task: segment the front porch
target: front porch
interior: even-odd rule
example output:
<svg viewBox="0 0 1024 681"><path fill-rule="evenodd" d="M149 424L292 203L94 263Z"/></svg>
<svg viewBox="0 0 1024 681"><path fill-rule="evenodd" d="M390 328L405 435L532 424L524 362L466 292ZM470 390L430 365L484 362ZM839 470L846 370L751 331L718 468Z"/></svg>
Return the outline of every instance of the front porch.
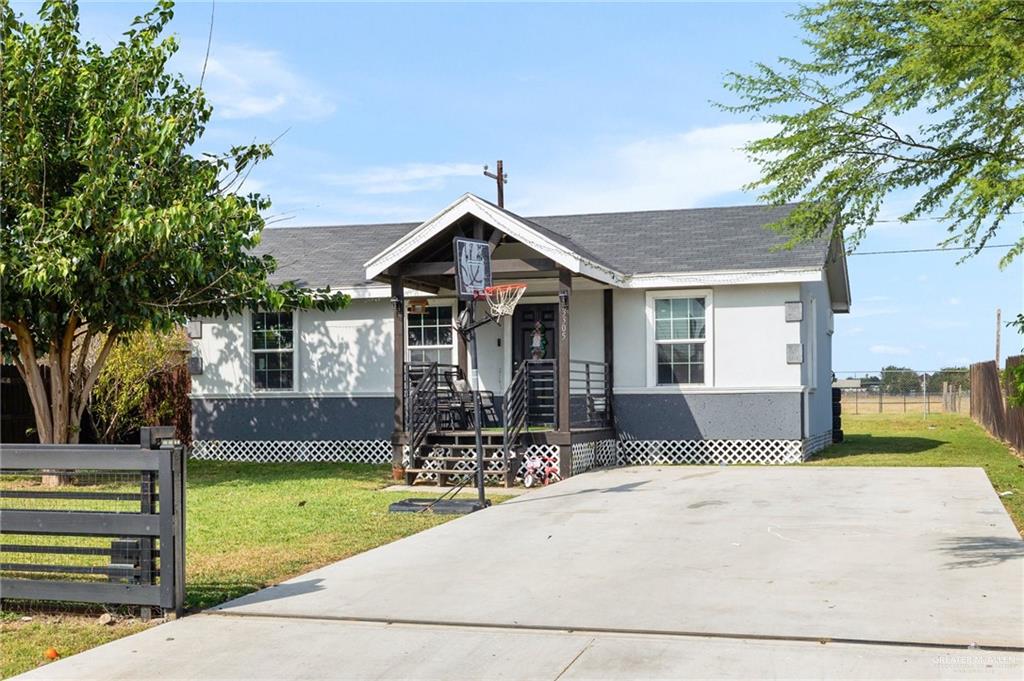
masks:
<svg viewBox="0 0 1024 681"><path fill-rule="evenodd" d="M572 446L616 439L612 418L611 382L607 363L581 360L569 360L568 381L560 380L558 360L521 360L504 394L498 395L486 390L480 390L484 458L487 481L513 486L527 455L536 452L557 458L562 479L573 475ZM476 469L473 411L473 392L460 366L406 361L403 370L403 429L396 432L394 452L400 453L406 483L431 482L444 486L473 474ZM568 407L563 404L563 396L568 396Z"/></svg>
<svg viewBox="0 0 1024 681"><path fill-rule="evenodd" d="M557 459L560 478L574 475L573 448L589 450L588 459L597 459L593 443L616 440L613 412L613 338L612 299L614 283L604 268L584 258L559 236L475 197L468 196L425 223L367 263L367 278L390 283L394 331L394 430L392 438L392 466L410 483L429 481L442 485L475 472L472 408L474 387L479 386L483 409L485 468L489 481L512 485L526 455L539 452ZM455 280L453 241L458 236L488 242L494 283L525 282L529 288L512 317L480 328L477 333L479 372L471 376L465 342L455 331L454 321L468 302L454 300ZM573 304L578 294L586 296L578 321L573 319ZM584 332L574 340L572 329Z"/></svg>

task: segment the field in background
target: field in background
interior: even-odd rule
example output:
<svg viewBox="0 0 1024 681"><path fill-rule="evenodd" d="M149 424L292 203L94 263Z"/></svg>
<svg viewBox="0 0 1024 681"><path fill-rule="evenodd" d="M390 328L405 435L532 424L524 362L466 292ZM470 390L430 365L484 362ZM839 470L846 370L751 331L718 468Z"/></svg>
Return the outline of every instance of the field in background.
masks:
<svg viewBox="0 0 1024 681"><path fill-rule="evenodd" d="M882 414L917 414L958 413L966 415L970 412L969 393L965 392L961 393L959 399L953 400L945 399L942 394L929 394L926 398L922 393L892 394L884 394L872 393L861 390L843 389L842 407L844 415Z"/></svg>
<svg viewBox="0 0 1024 681"><path fill-rule="evenodd" d="M1013 454L1009 448L991 437L967 416L952 414L909 415L893 414L850 416L844 409L843 423L845 441L825 449L811 460L810 465L854 466L963 466L983 468L1019 531L1024 535L1024 461Z"/></svg>

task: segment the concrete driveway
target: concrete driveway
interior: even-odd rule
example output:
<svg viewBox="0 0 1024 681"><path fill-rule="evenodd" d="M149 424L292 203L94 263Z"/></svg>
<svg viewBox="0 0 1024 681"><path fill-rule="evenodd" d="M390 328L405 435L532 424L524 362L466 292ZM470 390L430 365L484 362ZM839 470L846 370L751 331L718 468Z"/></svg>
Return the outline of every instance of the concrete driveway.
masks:
<svg viewBox="0 0 1024 681"><path fill-rule="evenodd" d="M143 665L149 678L510 678L537 679L729 677L928 678L1020 678L1024 657L1024 545L981 469L860 468L638 467L592 472L313 572L198 615L133 636L32 672L31 678L137 678Z"/></svg>

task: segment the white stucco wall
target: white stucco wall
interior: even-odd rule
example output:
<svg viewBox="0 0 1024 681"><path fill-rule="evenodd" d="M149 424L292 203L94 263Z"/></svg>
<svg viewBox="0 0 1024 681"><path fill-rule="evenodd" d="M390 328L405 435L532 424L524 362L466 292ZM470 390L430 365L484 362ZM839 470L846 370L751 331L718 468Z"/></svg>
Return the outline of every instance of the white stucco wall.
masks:
<svg viewBox="0 0 1024 681"><path fill-rule="evenodd" d="M583 290L573 292L570 311L570 356L575 360L604 361L604 347L603 290Z"/></svg>
<svg viewBox="0 0 1024 681"><path fill-rule="evenodd" d="M654 392L756 390L763 389L793 391L810 384L811 363L817 371L817 397L810 415L815 433L831 428L830 384L831 356L828 291L823 282L805 284L719 286L711 290L710 382L705 386L657 387L648 386L648 334L646 290L617 289L614 293L615 386L618 392ZM354 300L347 309L336 312L299 311L298 317L296 394L390 396L393 385L393 326L390 300ZM193 378L193 393L198 396L252 395L249 315L204 320L203 338L193 342L204 361L204 373ZM573 292L571 315L571 353L573 358L603 361L604 341L603 290L582 290ZM478 333L482 387L501 395L510 376L511 330L508 321L502 326L484 325ZM804 300L805 314L802 323L785 322L785 301ZM805 365L786 364L786 344L805 343ZM529 302L556 302L555 295L533 296ZM816 317L812 326L811 309Z"/></svg>
<svg viewBox="0 0 1024 681"><path fill-rule="evenodd" d="M295 389L290 393L261 391L261 395L301 394L322 395L391 395L393 387L392 347L393 325L390 302L386 300L353 300L347 308L335 312L297 311L296 358L297 363ZM204 319L202 339L193 340L193 353L203 357L204 372L193 377L193 396L240 396L253 394L250 317L247 313L223 319Z"/></svg>
<svg viewBox="0 0 1024 681"><path fill-rule="evenodd" d="M800 284L774 284L714 287L711 291L710 377L705 386L650 386L648 378L648 348L647 291L616 290L614 296L615 332L615 383L617 391L661 391L666 392L763 388L799 389L801 385L801 366L786 364L786 344L800 342L801 334L800 324L785 322L785 301L800 300Z"/></svg>
<svg viewBox="0 0 1024 681"><path fill-rule="evenodd" d="M202 319L202 338L192 340L193 354L201 357L204 365L202 374L192 376L192 395L230 395L251 392L250 367L246 350L245 328L242 315L233 315L226 318Z"/></svg>
<svg viewBox="0 0 1024 681"><path fill-rule="evenodd" d="M345 309L335 312L303 311L299 313L299 389L304 392L323 394L335 393L348 394L393 394L393 335L394 327L390 300L354 300Z"/></svg>

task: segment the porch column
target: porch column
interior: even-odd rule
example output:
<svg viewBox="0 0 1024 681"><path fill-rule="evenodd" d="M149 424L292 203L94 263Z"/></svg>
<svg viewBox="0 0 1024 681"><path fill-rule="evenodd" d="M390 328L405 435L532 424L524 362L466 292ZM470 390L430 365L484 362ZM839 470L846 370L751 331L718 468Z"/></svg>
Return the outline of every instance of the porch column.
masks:
<svg viewBox="0 0 1024 681"><path fill-rule="evenodd" d="M403 468L404 422L404 365L406 338L405 319L405 306L403 278L400 274L392 276L391 287L391 301L393 306L394 334L393 344L394 388L394 411L393 420L394 430L392 438L392 459L393 469ZM397 470L394 475L399 479L398 475Z"/></svg>
<svg viewBox="0 0 1024 681"><path fill-rule="evenodd" d="M557 383L558 390L557 401L557 423L558 431L565 434L567 440L571 438L570 385L570 307L572 285L572 273L564 268L559 268L558 301ZM564 479L571 476L571 443L559 446L559 474Z"/></svg>
<svg viewBox="0 0 1024 681"><path fill-rule="evenodd" d="M606 373L605 378L607 427L614 427L613 398L614 374L614 322L613 299L613 289L609 288L604 290L603 295L604 350L604 361L606 365Z"/></svg>
<svg viewBox="0 0 1024 681"><path fill-rule="evenodd" d="M457 364L463 375L468 378L469 374L467 344L462 334L456 332L457 354ZM457 318L461 318L461 314L465 308L467 303L465 301L459 300L456 307L456 312Z"/></svg>

